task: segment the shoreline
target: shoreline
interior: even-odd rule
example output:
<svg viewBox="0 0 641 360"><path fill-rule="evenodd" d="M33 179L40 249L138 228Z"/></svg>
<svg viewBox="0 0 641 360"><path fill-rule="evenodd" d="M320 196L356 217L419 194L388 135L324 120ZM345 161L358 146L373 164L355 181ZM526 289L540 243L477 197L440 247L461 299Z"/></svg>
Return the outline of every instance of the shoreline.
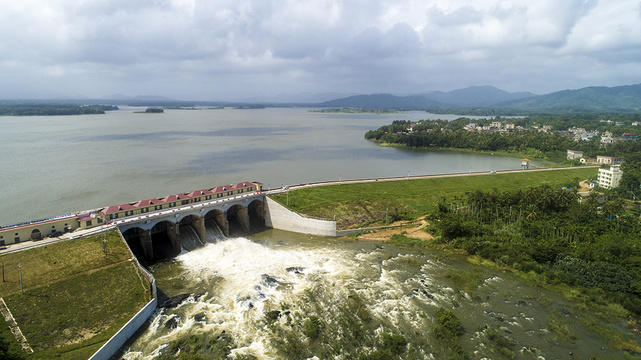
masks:
<svg viewBox="0 0 641 360"><path fill-rule="evenodd" d="M441 152L455 152L473 154L495 155L519 158L528 158L535 161L541 161L550 162L550 165L559 165L561 163L555 162L548 157L544 158L539 158L529 155L523 153L502 151L501 150L495 151L474 150L470 149L460 148L428 147L409 147L404 144L381 142L374 140L366 139L375 143L381 147L390 147L409 150ZM563 156L559 156L560 160Z"/></svg>

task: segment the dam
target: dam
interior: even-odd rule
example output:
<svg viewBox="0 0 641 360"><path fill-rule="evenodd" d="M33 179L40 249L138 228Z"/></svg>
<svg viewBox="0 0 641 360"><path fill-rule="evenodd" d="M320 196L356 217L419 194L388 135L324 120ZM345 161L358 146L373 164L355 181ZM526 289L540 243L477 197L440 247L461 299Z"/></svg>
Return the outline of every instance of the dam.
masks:
<svg viewBox="0 0 641 360"><path fill-rule="evenodd" d="M26 241L36 242L47 237L59 237L74 238L76 232L86 234L103 231L105 227L117 226L138 258L147 262L177 255L183 248L190 250L221 237L242 234L265 229L265 196L260 182L241 182L234 184L221 186L117 205L0 227L0 246L14 244Z"/></svg>

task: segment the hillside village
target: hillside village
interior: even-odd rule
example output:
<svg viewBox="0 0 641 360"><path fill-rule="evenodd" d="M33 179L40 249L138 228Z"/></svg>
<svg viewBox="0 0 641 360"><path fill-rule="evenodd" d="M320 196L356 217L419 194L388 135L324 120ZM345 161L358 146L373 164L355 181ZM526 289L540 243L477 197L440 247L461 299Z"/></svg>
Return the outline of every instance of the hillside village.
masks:
<svg viewBox="0 0 641 360"><path fill-rule="evenodd" d="M509 153L521 154L531 158L555 158L554 162L566 161L568 165L601 165L598 177L590 186L608 189L618 188L624 174L622 167L626 155L638 152L638 136L632 132L641 122L604 119L564 118L524 118L502 119L498 117L494 119L471 120L466 117L451 121L435 120L422 120L417 122L395 121L390 125L368 132L365 137L381 143L396 143L410 147L439 148L455 148L484 151L503 151Z"/></svg>

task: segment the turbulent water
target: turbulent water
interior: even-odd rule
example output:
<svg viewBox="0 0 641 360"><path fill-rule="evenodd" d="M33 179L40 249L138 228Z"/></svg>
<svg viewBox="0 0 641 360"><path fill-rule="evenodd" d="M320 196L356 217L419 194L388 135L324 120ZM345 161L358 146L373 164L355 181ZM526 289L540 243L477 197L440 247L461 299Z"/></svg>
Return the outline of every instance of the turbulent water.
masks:
<svg viewBox="0 0 641 360"><path fill-rule="evenodd" d="M448 347L433 337L434 312L439 306L454 311L466 328L460 342L472 359L530 358L535 359L586 359L592 356L618 358L623 353L611 349L606 342L594 336L581 325L586 316L571 304L546 291L525 286L502 273L471 265L457 258L436 254L424 254L382 243L336 240L270 230L251 237L219 240L152 267L160 291L171 297L190 293L175 307L160 308L149 326L123 355L124 359L149 359L182 351L190 336L198 355L204 358L217 356L241 359L269 359L312 358L351 359L380 350L384 334L402 335L409 344L399 355L404 359L439 359L448 357ZM622 324L608 324L613 327L623 331Z"/></svg>

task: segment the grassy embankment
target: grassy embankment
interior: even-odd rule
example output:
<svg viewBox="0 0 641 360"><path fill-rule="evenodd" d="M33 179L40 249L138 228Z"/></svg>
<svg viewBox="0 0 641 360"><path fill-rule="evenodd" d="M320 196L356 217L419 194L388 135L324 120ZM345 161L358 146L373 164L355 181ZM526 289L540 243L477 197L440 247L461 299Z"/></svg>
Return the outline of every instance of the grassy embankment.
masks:
<svg viewBox="0 0 641 360"><path fill-rule="evenodd" d="M330 219L336 218L338 228L357 228L374 224L383 226L387 222L413 219L431 212L441 198L453 198L478 189L487 190L494 188L501 190L512 190L547 184L557 188L565 186L575 181L597 176L598 168L577 168L576 169L473 176L467 176L383 182L316 187L290 191L288 201L286 194L273 195L273 199L284 205L288 202L290 210L312 216Z"/></svg>
<svg viewBox="0 0 641 360"><path fill-rule="evenodd" d="M496 188L500 190L513 190L532 187L546 184L558 188L589 177L595 177L598 169L594 168L576 168L576 169L460 177L358 184L310 188L289 192L289 208L302 213L319 217L332 218L336 216L337 223L343 226L360 227L374 223L383 225L386 208L391 213L396 211L399 218L414 220L419 216L433 212L441 199L447 200L478 189L489 190ZM561 283L550 283L542 274L519 272L478 256L472 256L468 259L473 263L504 269L514 274L525 282L535 286L542 286L554 291L577 303L577 309L584 314L581 319L583 325L597 336L607 340L612 348L638 354L641 349L635 341L609 326L595 321L595 318L625 320L630 314L621 305L609 302L603 299L597 300L585 295L586 290ZM425 241L405 236L405 232L391 236L394 243L408 246L431 247L460 251L455 247L449 248L445 245L430 241ZM550 318L550 331L567 336L562 329L563 323L556 319ZM274 196L280 203L286 203L286 195ZM627 325L631 328L637 328L637 321L630 321ZM465 282L470 281L468 273L458 281Z"/></svg>
<svg viewBox="0 0 641 360"><path fill-rule="evenodd" d="M17 344L5 323L0 332L0 346L9 345L9 354L13 354L15 359L87 359L149 301L151 296L149 287L137 268L124 244L116 233L112 232L106 236L105 252L103 254L100 235L72 241L67 241L15 253L0 256L5 268L5 281L0 284L0 295L5 301L34 352L29 355L15 350ZM24 295L20 294L20 284L18 264L22 264Z"/></svg>

